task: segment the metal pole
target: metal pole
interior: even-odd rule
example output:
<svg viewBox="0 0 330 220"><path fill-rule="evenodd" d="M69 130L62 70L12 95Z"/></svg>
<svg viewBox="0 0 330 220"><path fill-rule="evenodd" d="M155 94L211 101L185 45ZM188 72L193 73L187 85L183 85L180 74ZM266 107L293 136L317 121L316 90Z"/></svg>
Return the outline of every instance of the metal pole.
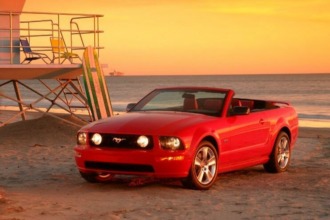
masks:
<svg viewBox="0 0 330 220"><path fill-rule="evenodd" d="M96 28L97 36L96 34L97 40L96 38L97 42L97 43L96 47L98 48L97 52L98 50L98 57L100 56L99 52L100 54L99 45L99 21L98 17L96 17L96 21L97 29Z"/></svg>
<svg viewBox="0 0 330 220"><path fill-rule="evenodd" d="M25 111L23 111L23 106L21 101L21 97L18 85L17 80L13 80L13 84L15 91L17 100L19 101L18 104L20 111L21 113L22 111L21 118L22 116L22 120L26 120Z"/></svg>
<svg viewBox="0 0 330 220"><path fill-rule="evenodd" d="M96 46L96 17L94 14L94 49Z"/></svg>
<svg viewBox="0 0 330 220"><path fill-rule="evenodd" d="M13 44L12 39L13 41L12 34L13 34L12 31L13 26L12 23L13 22L12 19L12 12L10 12L10 64L13 64Z"/></svg>
<svg viewBox="0 0 330 220"><path fill-rule="evenodd" d="M60 29L60 14L58 14L58 23L57 21L58 25L58 37L57 35L58 39L58 64L62 63L61 62L60 57L60 49L61 51L60 47L61 47L60 43L61 45L60 41L61 43L60 36L61 38L60 34L61 36Z"/></svg>

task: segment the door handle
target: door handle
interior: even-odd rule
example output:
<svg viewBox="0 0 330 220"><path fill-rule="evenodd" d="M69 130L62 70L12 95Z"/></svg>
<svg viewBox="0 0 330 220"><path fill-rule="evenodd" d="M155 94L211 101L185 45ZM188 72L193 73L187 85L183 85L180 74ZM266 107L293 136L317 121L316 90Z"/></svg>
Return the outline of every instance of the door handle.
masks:
<svg viewBox="0 0 330 220"><path fill-rule="evenodd" d="M260 119L259 122L259 124L263 125L265 123L264 119Z"/></svg>

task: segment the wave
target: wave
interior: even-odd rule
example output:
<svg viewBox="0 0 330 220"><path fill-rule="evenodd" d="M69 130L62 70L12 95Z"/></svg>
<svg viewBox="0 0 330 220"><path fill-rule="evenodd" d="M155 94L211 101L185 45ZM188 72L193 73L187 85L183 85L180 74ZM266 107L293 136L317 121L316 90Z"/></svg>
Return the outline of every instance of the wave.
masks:
<svg viewBox="0 0 330 220"><path fill-rule="evenodd" d="M308 114L298 113L298 118L303 119L310 119L325 120L330 120L330 115L326 115L312 114Z"/></svg>

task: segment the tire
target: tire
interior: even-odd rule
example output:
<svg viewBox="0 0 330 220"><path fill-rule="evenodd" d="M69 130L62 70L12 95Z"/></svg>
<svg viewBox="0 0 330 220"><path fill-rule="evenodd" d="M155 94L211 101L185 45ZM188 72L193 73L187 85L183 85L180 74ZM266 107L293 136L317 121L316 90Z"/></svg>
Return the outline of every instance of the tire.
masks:
<svg viewBox="0 0 330 220"><path fill-rule="evenodd" d="M290 140L288 134L284 132L280 132L273 147L272 153L271 153L269 161L265 164L264 163L264 168L267 172L274 173L278 173L286 171L288 169L291 157Z"/></svg>
<svg viewBox="0 0 330 220"><path fill-rule="evenodd" d="M109 182L114 179L114 175L109 173L86 173L80 172L81 176L88 182L93 183L102 183Z"/></svg>
<svg viewBox="0 0 330 220"><path fill-rule="evenodd" d="M196 189L202 190L206 190L210 188L216 180L218 173L218 156L217 152L215 148L211 143L207 141L202 141L199 145L194 155L189 175L186 179L182 180L182 184L186 187Z"/></svg>

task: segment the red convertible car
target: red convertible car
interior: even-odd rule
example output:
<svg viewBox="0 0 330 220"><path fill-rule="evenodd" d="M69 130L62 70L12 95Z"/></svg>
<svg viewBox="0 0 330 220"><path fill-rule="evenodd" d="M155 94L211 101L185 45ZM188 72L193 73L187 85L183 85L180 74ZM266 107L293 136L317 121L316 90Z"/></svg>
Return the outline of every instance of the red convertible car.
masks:
<svg viewBox="0 0 330 220"><path fill-rule="evenodd" d="M291 152L296 141L298 132L298 120L296 112L292 106L284 102L234 98L234 90L225 89L193 87L157 88L135 104L129 104L127 113L91 123L80 129L77 135L77 145L75 149L75 160L82 177L89 182L103 182L110 181L115 174L140 175L152 176L156 178L180 178L183 186L198 189L209 189L215 181L218 173L230 171L257 165L263 165L266 171L276 173L286 171L290 162Z"/></svg>

